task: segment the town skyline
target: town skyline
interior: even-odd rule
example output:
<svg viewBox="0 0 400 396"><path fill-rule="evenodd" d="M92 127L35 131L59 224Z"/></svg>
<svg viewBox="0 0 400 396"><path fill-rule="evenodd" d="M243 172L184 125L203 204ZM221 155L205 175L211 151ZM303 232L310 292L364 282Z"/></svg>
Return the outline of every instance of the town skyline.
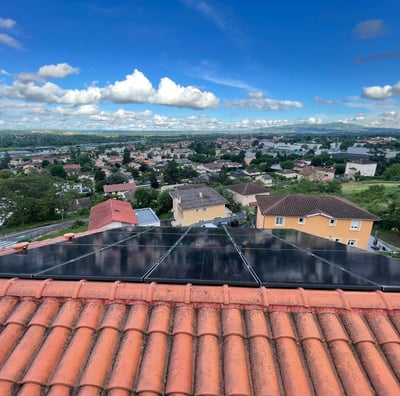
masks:
<svg viewBox="0 0 400 396"><path fill-rule="evenodd" d="M354 123L359 125L394 128L400 125L400 78L398 74L400 62L398 15L399 5L393 1L353 3L339 1L332 4L284 2L278 4L183 0L168 2L159 1L113 2L42 2L40 8L25 0L4 4L0 13L0 130L14 129L119 130L146 131L238 131L300 123L315 124L335 122Z"/></svg>

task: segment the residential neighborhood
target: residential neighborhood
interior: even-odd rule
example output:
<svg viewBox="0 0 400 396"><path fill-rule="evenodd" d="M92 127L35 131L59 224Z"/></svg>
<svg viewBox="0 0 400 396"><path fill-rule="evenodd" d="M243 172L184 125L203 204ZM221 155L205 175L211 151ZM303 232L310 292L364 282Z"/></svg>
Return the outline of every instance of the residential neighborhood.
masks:
<svg viewBox="0 0 400 396"><path fill-rule="evenodd" d="M11 195L3 200L0 216L4 225L62 218L77 214L93 218L101 203L119 200L131 206L133 212L124 220L118 220L118 224L134 224L132 213L136 210L151 210L155 217L148 212L150 224L169 224L176 226L200 225L209 223L264 228L290 228L363 249L369 249L371 235L376 227L394 231L398 228L393 221L397 208L395 190L399 178L400 142L396 137L374 137L352 138L337 136L299 136L239 135L234 137L221 134L206 138L200 135L192 138L138 138L115 143L96 143L38 147L31 151L2 151L0 176L5 190L8 183L23 183L35 178L52 185L47 191L54 201L54 208L40 214L33 208L25 211L11 210L16 206ZM368 185L367 189L385 185L392 202L391 206L383 203L362 208L362 198L355 197L357 202L351 202L352 196L343 194L351 184ZM103 224L117 224L103 215ZM314 206L309 203L316 199L316 193L321 199ZM285 211L293 207L297 208L295 212ZM90 220L89 229L94 223ZM127 214L126 209L119 212Z"/></svg>

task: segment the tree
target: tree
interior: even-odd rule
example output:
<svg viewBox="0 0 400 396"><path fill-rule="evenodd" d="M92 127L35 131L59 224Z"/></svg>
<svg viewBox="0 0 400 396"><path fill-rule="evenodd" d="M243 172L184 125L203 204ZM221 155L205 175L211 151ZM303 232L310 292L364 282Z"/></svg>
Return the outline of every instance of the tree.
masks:
<svg viewBox="0 0 400 396"><path fill-rule="evenodd" d="M396 181L400 180L400 163L396 163L392 165L391 165L385 169L382 175L386 180L392 180Z"/></svg>
<svg viewBox="0 0 400 396"><path fill-rule="evenodd" d="M0 160L0 169L8 169L10 165L11 157L7 150L6 152L5 150L4 154Z"/></svg>
<svg viewBox="0 0 400 396"><path fill-rule="evenodd" d="M286 161L281 162L281 164L280 164L283 170L284 169L294 169L294 162L290 160L286 160Z"/></svg>
<svg viewBox="0 0 400 396"><path fill-rule="evenodd" d="M164 171L164 182L167 184L173 184L180 183L182 179L183 175L182 173L182 169L175 160L167 161L167 165Z"/></svg>
<svg viewBox="0 0 400 396"><path fill-rule="evenodd" d="M163 191L158 195L157 202L157 211L159 214L164 213L171 211L173 204L172 199L169 192L173 191L169 189Z"/></svg>
<svg viewBox="0 0 400 396"><path fill-rule="evenodd" d="M68 178L67 177L67 174L63 166L64 165L58 164L54 165L49 165L48 168L49 169L52 176L57 177L64 179Z"/></svg>
<svg viewBox="0 0 400 396"><path fill-rule="evenodd" d="M106 184L110 185L115 184L122 184L127 182L128 180L128 178L126 176L119 172L115 172L106 177L105 182L106 180Z"/></svg>
<svg viewBox="0 0 400 396"><path fill-rule="evenodd" d="M150 207L154 209L158 208L157 207L157 200L159 193L159 191L154 189L138 188L137 188L135 192L135 207L139 208Z"/></svg>
<svg viewBox="0 0 400 396"><path fill-rule="evenodd" d="M123 151L123 156L122 163L125 165L131 162L130 151L126 146Z"/></svg>

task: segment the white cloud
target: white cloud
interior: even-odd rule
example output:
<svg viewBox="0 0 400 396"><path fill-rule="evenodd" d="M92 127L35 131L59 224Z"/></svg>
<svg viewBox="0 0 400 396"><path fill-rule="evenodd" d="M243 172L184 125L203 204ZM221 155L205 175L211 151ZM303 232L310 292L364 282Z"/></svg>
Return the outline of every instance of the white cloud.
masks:
<svg viewBox="0 0 400 396"><path fill-rule="evenodd" d="M35 85L34 82L22 83L16 80L13 87L9 87L6 91L6 96L11 99L23 99L29 101L37 102L54 103L58 101L58 95L63 91L60 87L52 83L48 82L44 84L40 85Z"/></svg>
<svg viewBox="0 0 400 396"><path fill-rule="evenodd" d="M13 28L16 24L17 23L13 20L9 18L4 18L0 17L0 28L9 29Z"/></svg>
<svg viewBox="0 0 400 396"><path fill-rule="evenodd" d="M333 100L325 99L318 96L316 96L313 98L313 102L314 101L318 103L330 105L335 104L337 104L337 101Z"/></svg>
<svg viewBox="0 0 400 396"><path fill-rule="evenodd" d="M250 99L246 99L226 100L224 102L225 107L234 108L246 108L262 110L267 111L274 111L287 110L291 108L299 108L304 107L302 103L298 101L282 100L277 100L263 97L265 96L260 92L255 93L249 93Z"/></svg>
<svg viewBox="0 0 400 396"><path fill-rule="evenodd" d="M102 100L102 92L101 88L95 87L89 87L89 88L81 90L76 89L63 91L62 96L58 98L57 102L60 103L75 105L80 105L91 104L96 103Z"/></svg>
<svg viewBox="0 0 400 396"><path fill-rule="evenodd" d="M357 24L353 30L353 34L359 39L369 39L385 35L388 31L388 29L385 25L383 21L379 19L372 19L368 20L362 21Z"/></svg>
<svg viewBox="0 0 400 396"><path fill-rule="evenodd" d="M71 74L80 72L79 71L79 69L71 66L67 63L58 63L60 64L52 65L45 65L41 67L40 68L38 72L39 75L45 78L63 78Z"/></svg>
<svg viewBox="0 0 400 396"><path fill-rule="evenodd" d="M314 124L318 124L322 123L323 120L320 118L314 117L310 116L312 117L301 118L297 119L297 122L300 123Z"/></svg>
<svg viewBox="0 0 400 396"><path fill-rule="evenodd" d="M203 92L198 88L191 86L183 87L177 84L169 78L165 77L161 79L157 92L152 96L151 101L152 103L172 106L190 108L195 109L216 108L218 105L219 100L212 92Z"/></svg>
<svg viewBox="0 0 400 396"><path fill-rule="evenodd" d="M400 95L400 81L392 86L391 85L379 86L364 87L362 91L362 97L364 98L376 100L382 100L390 97L394 95Z"/></svg>
<svg viewBox="0 0 400 396"><path fill-rule="evenodd" d="M108 86L103 89L103 98L111 101L115 103L142 103L147 102L154 93L154 89L151 83L143 73L136 69L135 69L133 73L126 76L125 80L116 82Z"/></svg>
<svg viewBox="0 0 400 396"><path fill-rule="evenodd" d="M12 47L16 49L21 49L22 47L21 43L12 37L7 34L1 33L0 34L0 43L1 43L10 47Z"/></svg>

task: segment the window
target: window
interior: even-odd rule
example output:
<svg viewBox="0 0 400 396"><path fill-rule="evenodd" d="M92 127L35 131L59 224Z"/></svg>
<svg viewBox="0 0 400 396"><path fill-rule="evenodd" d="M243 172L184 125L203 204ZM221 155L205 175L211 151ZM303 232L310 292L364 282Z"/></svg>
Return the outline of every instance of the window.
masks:
<svg viewBox="0 0 400 396"><path fill-rule="evenodd" d="M341 238L335 238L335 240L334 238L335 242L341 242Z"/></svg>
<svg viewBox="0 0 400 396"><path fill-rule="evenodd" d="M350 230L358 230L356 231L360 230L361 226L361 221L359 220L352 220L350 226Z"/></svg>
<svg viewBox="0 0 400 396"><path fill-rule="evenodd" d="M329 226L336 226L336 219L330 219L329 222Z"/></svg>
<svg viewBox="0 0 400 396"><path fill-rule="evenodd" d="M298 220L298 224L305 224L305 218L303 217L299 217Z"/></svg>
<svg viewBox="0 0 400 396"><path fill-rule="evenodd" d="M207 208L203 208L203 210L202 208L203 212L207 211Z"/></svg>
<svg viewBox="0 0 400 396"><path fill-rule="evenodd" d="M357 244L357 240L353 239L348 239L347 241L347 245L350 246L356 246Z"/></svg>
<svg viewBox="0 0 400 396"><path fill-rule="evenodd" d="M275 217L275 225L282 226L283 226L285 222L285 218L283 217Z"/></svg>

